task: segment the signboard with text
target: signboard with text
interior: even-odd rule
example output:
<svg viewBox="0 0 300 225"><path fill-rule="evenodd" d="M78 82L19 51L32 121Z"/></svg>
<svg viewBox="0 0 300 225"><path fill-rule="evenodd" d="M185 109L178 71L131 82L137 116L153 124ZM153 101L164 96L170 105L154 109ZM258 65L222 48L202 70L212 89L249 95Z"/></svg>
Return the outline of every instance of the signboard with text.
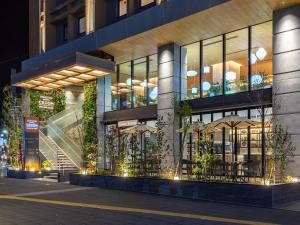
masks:
<svg viewBox="0 0 300 225"><path fill-rule="evenodd" d="M30 117L26 117L24 118L25 132L28 133L38 133L39 131L39 120L36 118Z"/></svg>
<svg viewBox="0 0 300 225"><path fill-rule="evenodd" d="M39 107L40 109L44 109L53 110L54 109L54 105L53 98L48 96L40 96L39 103Z"/></svg>
<svg viewBox="0 0 300 225"><path fill-rule="evenodd" d="M32 169L32 168L36 169L40 168L39 146L39 119L37 118L32 117L28 116L24 116L24 152L23 157L25 168L28 169Z"/></svg>

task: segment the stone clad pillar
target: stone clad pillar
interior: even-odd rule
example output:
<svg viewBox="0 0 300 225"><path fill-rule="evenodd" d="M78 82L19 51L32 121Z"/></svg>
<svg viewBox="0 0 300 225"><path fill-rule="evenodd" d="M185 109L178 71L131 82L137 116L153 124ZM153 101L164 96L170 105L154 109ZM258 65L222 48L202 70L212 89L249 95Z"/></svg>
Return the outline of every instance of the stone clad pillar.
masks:
<svg viewBox="0 0 300 225"><path fill-rule="evenodd" d="M180 98L180 47L176 44L171 44L160 47L158 50L158 100L157 111L158 118L163 117L164 121L168 123L165 129L165 137L170 148L169 152L166 152L166 156L163 161L161 166L163 173L174 172L175 169L178 163L180 146L180 137L177 131L175 130L179 129L180 121L179 115L176 112L176 104L173 102L179 102Z"/></svg>
<svg viewBox="0 0 300 225"><path fill-rule="evenodd" d="M292 137L293 142L296 148L295 156L291 162L289 168L288 175L300 177L300 5L274 12L273 19L274 17L273 26L273 72L274 76L273 85L273 110L275 117L275 123L278 123L287 128Z"/></svg>

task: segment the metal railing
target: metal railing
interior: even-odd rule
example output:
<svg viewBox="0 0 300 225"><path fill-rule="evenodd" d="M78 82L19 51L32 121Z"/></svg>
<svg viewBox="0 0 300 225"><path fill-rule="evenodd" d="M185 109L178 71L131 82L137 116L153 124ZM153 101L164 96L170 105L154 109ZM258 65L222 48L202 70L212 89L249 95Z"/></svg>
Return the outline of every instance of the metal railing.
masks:
<svg viewBox="0 0 300 225"><path fill-rule="evenodd" d="M58 168L57 159L57 150L51 143L46 135L41 131L39 133L39 149L41 153L50 163L52 167L52 169L56 170Z"/></svg>
<svg viewBox="0 0 300 225"><path fill-rule="evenodd" d="M51 121L48 125L48 135L56 144L67 157L68 157L70 161L72 161L77 168L80 168L82 159L81 154L81 148L76 144L58 127L53 123Z"/></svg>

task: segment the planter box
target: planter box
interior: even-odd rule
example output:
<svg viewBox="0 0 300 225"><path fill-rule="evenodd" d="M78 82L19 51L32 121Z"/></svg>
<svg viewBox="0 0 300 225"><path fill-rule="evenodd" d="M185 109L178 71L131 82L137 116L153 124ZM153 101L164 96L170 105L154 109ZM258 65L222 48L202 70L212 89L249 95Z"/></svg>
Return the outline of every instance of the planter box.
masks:
<svg viewBox="0 0 300 225"><path fill-rule="evenodd" d="M44 174L42 173L37 172L39 171L26 171L18 170L20 171L14 170L8 170L7 175L7 177L12 178L23 179L38 178L42 178Z"/></svg>
<svg viewBox="0 0 300 225"><path fill-rule="evenodd" d="M280 204L300 199L300 183L274 185L268 186L247 184L225 183L213 183L198 181L176 181L164 179L140 178L110 176L92 175L70 174L70 184L83 186L107 188L128 191L148 193L199 200L211 201L229 203L255 206L266 207L273 207Z"/></svg>

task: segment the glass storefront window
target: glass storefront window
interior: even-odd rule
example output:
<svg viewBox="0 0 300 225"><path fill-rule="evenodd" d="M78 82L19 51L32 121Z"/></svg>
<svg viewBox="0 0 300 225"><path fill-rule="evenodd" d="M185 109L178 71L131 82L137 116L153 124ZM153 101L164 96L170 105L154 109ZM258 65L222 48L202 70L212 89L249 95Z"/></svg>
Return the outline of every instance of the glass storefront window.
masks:
<svg viewBox="0 0 300 225"><path fill-rule="evenodd" d="M250 61L251 61L251 86L253 90L257 89L268 88L272 87L272 21L254 26L251 29L251 37L252 37Z"/></svg>
<svg viewBox="0 0 300 225"><path fill-rule="evenodd" d="M182 75L182 85L181 87L182 99L192 99L200 97L200 46L200 42L198 42L185 46L181 47L181 55L183 64L181 73Z"/></svg>
<svg viewBox="0 0 300 225"><path fill-rule="evenodd" d="M146 58L140 58L142 59L134 60L134 68L132 84L133 88L134 95L133 100L134 98L134 107L139 107L147 105L147 85L148 87L147 78L147 63Z"/></svg>
<svg viewBox="0 0 300 225"><path fill-rule="evenodd" d="M202 87L203 97L210 97L220 95L222 95L223 89L223 40L222 36L217 37L206 40L203 41L203 69L202 74L203 72Z"/></svg>
<svg viewBox="0 0 300 225"><path fill-rule="evenodd" d="M226 40L225 45L226 43L226 63L225 78L224 76L225 82L225 94L231 94L248 90L248 28L240 30L225 35Z"/></svg>
<svg viewBox="0 0 300 225"><path fill-rule="evenodd" d="M157 62L157 54L150 56L149 57L149 73L148 92L149 105L157 104L158 88L158 83Z"/></svg>
<svg viewBox="0 0 300 225"><path fill-rule="evenodd" d="M120 64L119 67L119 77L118 90L120 98L120 109L126 109L131 108L131 90L132 86L131 73L131 62L127 62L129 63Z"/></svg>

